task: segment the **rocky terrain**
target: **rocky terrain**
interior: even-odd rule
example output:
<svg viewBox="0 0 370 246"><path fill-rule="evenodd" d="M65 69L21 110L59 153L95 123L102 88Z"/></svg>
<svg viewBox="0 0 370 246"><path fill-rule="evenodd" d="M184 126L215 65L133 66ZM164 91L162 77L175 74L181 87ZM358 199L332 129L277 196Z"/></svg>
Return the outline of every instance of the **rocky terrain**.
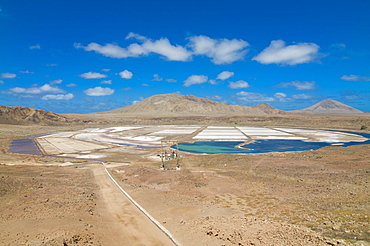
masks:
<svg viewBox="0 0 370 246"><path fill-rule="evenodd" d="M71 124L78 123L80 120L68 118L59 114L42 110L25 107L18 107L20 106L12 107L0 106L0 124L11 124L20 125L18 124L24 125L31 124L52 125Z"/></svg>

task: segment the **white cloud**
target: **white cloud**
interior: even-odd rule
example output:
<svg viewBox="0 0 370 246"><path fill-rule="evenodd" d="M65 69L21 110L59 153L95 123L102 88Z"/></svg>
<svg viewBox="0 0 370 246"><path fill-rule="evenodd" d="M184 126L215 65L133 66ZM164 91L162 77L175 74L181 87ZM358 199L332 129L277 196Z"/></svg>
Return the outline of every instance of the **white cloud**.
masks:
<svg viewBox="0 0 370 246"><path fill-rule="evenodd" d="M104 80L99 83L103 84L112 84L112 80Z"/></svg>
<svg viewBox="0 0 370 246"><path fill-rule="evenodd" d="M84 93L89 96L103 96L112 95L114 92L114 90L110 88L94 87L96 88L90 88L86 90L84 90Z"/></svg>
<svg viewBox="0 0 370 246"><path fill-rule="evenodd" d="M216 79L223 80L229 79L230 77L234 76L234 72L224 71L219 74L218 75Z"/></svg>
<svg viewBox="0 0 370 246"><path fill-rule="evenodd" d="M108 72L112 70L110 69L103 69L100 71L104 72Z"/></svg>
<svg viewBox="0 0 370 246"><path fill-rule="evenodd" d="M265 49L259 54L251 59L257 61L262 64L272 64L291 65L295 65L304 63L308 63L314 61L318 56L318 51L320 47L313 43L300 43L293 45L286 46L285 42L282 40L275 40L271 42L270 46Z"/></svg>
<svg viewBox="0 0 370 246"><path fill-rule="evenodd" d="M307 94L295 94L297 95L293 95L292 98L298 100L302 100L309 99L313 98L313 95Z"/></svg>
<svg viewBox="0 0 370 246"><path fill-rule="evenodd" d="M39 87L25 88L18 87L12 88L11 87L10 92L17 93L38 94L45 93L65 93L65 91L64 90L59 88L56 86L52 86L48 84L46 84L44 85Z"/></svg>
<svg viewBox="0 0 370 246"><path fill-rule="evenodd" d="M241 80L234 82L229 82L229 87L232 89L236 89L247 88L251 86L249 85L248 82Z"/></svg>
<svg viewBox="0 0 370 246"><path fill-rule="evenodd" d="M336 44L332 44L331 47L335 47L343 49L347 47L346 46L344 43L334 43Z"/></svg>
<svg viewBox="0 0 370 246"><path fill-rule="evenodd" d="M178 81L174 79L169 78L171 79L165 79L160 76L161 75L155 74L154 73L152 81L165 81L170 83L174 83Z"/></svg>
<svg viewBox="0 0 370 246"><path fill-rule="evenodd" d="M345 96L345 99L348 100L354 100L361 99L361 97L359 96Z"/></svg>
<svg viewBox="0 0 370 246"><path fill-rule="evenodd" d="M33 72L31 72L27 70L25 71L20 71L21 73L30 74L36 74Z"/></svg>
<svg viewBox="0 0 370 246"><path fill-rule="evenodd" d="M285 93L277 92L279 93L275 93L274 96L276 98L287 98L287 95Z"/></svg>
<svg viewBox="0 0 370 246"><path fill-rule="evenodd" d="M80 48L84 49L86 51L94 51L99 54L101 54L107 57L116 58L126 58L131 56L132 57L126 49L114 44L107 44L104 46L100 45L96 43L91 43L89 44L85 47L80 44L76 43L75 42L74 47L79 49Z"/></svg>
<svg viewBox="0 0 370 246"><path fill-rule="evenodd" d="M284 93L279 92L274 94L275 101L282 102L288 102L293 100L291 98L287 98L289 97Z"/></svg>
<svg viewBox="0 0 370 246"><path fill-rule="evenodd" d="M64 81L60 79L51 81L50 82L51 85L57 84L60 84Z"/></svg>
<svg viewBox="0 0 370 246"><path fill-rule="evenodd" d="M30 45L29 49L41 49L41 47L38 43L37 45L31 46Z"/></svg>
<svg viewBox="0 0 370 246"><path fill-rule="evenodd" d="M4 84L4 81L0 80L0 84Z"/></svg>
<svg viewBox="0 0 370 246"><path fill-rule="evenodd" d="M154 74L153 77L152 81L163 81L163 78L158 75L159 74Z"/></svg>
<svg viewBox="0 0 370 246"><path fill-rule="evenodd" d="M206 36L201 35L199 36L194 36L189 38L190 42L189 45L193 50L193 54L198 55L204 55L210 58L214 64L229 64L239 60L242 60L248 51L245 48L249 46L249 45L246 41L234 39L230 40L226 39L212 39Z"/></svg>
<svg viewBox="0 0 370 246"><path fill-rule="evenodd" d="M190 42L187 46L174 45L166 38L161 38L157 40L152 40L143 36L133 33L129 33L125 39L136 39L139 43L133 43L126 47L121 47L116 44L108 44L102 45L95 43L91 43L86 46L77 43L73 44L75 48L87 51L93 51L104 56L114 58L142 57L154 53L160 55L169 61L190 61L193 55L203 55L211 58L211 61L216 64L228 64L238 60L242 60L248 51L246 49L249 45L246 41L234 39L212 39L206 36L194 36L189 38Z"/></svg>
<svg viewBox="0 0 370 246"><path fill-rule="evenodd" d="M155 41L147 40L142 44L142 48L147 51L159 54L165 57L167 60L172 61L187 61L191 60L191 52L187 50L187 49L183 47L178 45L174 46L170 44L169 40L165 38Z"/></svg>
<svg viewBox="0 0 370 246"><path fill-rule="evenodd" d="M70 100L74 98L74 95L71 93L67 93L69 94L64 94L50 95L46 95L41 98L43 100Z"/></svg>
<svg viewBox="0 0 370 246"><path fill-rule="evenodd" d="M195 84L200 84L204 83L208 81L208 77L204 75L192 75L188 77L184 82L184 86L187 87L188 87Z"/></svg>
<svg viewBox="0 0 370 246"><path fill-rule="evenodd" d="M4 73L0 74L0 78L11 79L11 78L15 78L16 76L16 74L10 73L6 72L8 73Z"/></svg>
<svg viewBox="0 0 370 246"><path fill-rule="evenodd" d="M74 83L70 83L65 86L69 87L74 87L78 86Z"/></svg>
<svg viewBox="0 0 370 246"><path fill-rule="evenodd" d="M370 76L366 76L354 75L345 75L340 78L340 79L348 81L370 81Z"/></svg>
<svg viewBox="0 0 370 246"><path fill-rule="evenodd" d="M223 99L222 96L216 95L211 96L207 97L212 100L216 100L221 101Z"/></svg>
<svg viewBox="0 0 370 246"><path fill-rule="evenodd" d="M219 84L218 83L216 80L212 79L211 78L208 82L213 85Z"/></svg>
<svg viewBox="0 0 370 246"><path fill-rule="evenodd" d="M241 91L236 94L238 99L243 101L252 102L269 102L274 101L276 100L272 97L269 97L264 94Z"/></svg>
<svg viewBox="0 0 370 246"><path fill-rule="evenodd" d="M119 58L136 57L145 56L151 53L159 54L163 56L168 60L173 61L190 61L192 53L183 47L178 45L171 45L168 39L164 38L154 41L151 40L134 33L130 33L125 39L135 38L143 43L142 44L134 43L130 45L126 48L123 48L115 44L107 44L103 46L96 43L90 43L85 47L78 43L74 44L74 48L81 48L87 51L94 51L105 56L113 58Z"/></svg>
<svg viewBox="0 0 370 246"><path fill-rule="evenodd" d="M281 88L294 87L298 90L314 90L315 88L315 82L313 81L299 81L295 80L297 81L287 82L283 82L277 85L277 87Z"/></svg>
<svg viewBox="0 0 370 246"><path fill-rule="evenodd" d="M133 73L127 70L125 70L119 73L119 74L121 78L126 79L131 79L133 77Z"/></svg>
<svg viewBox="0 0 370 246"><path fill-rule="evenodd" d="M131 32L126 36L125 40L126 39L130 39L132 38L143 41L147 40L147 38L138 34Z"/></svg>
<svg viewBox="0 0 370 246"><path fill-rule="evenodd" d="M95 72L86 72L88 73L81 74L78 76L83 78L86 79L100 79L108 77L107 75Z"/></svg>

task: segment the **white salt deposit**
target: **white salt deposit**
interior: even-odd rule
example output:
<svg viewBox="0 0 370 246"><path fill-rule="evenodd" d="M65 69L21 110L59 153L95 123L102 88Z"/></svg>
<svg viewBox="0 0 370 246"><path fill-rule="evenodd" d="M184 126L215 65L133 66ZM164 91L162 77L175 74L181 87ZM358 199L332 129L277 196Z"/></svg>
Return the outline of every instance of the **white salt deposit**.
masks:
<svg viewBox="0 0 370 246"><path fill-rule="evenodd" d="M111 133L115 132L124 131L136 129L139 129L143 127L112 127L110 128L109 128Z"/></svg>
<svg viewBox="0 0 370 246"><path fill-rule="evenodd" d="M177 128L167 129L160 131L151 133L150 135L178 135L176 134L182 135L187 134L191 134L198 130L201 127L179 127Z"/></svg>
<svg viewBox="0 0 370 246"><path fill-rule="evenodd" d="M332 131L316 130L299 129L281 128L275 128L284 131L290 132L304 136L308 138L310 138L316 141L327 142L332 143L339 142L360 141L358 142L365 141L367 139L359 135Z"/></svg>
<svg viewBox="0 0 370 246"><path fill-rule="evenodd" d="M172 135L190 135L199 130L202 126L187 126L161 125L159 126L130 126L103 128L90 128L74 132L60 132L37 138L38 142L46 152L52 155L66 156L87 159L98 159L108 157L102 153L94 154L98 150L104 149L112 153L121 151L116 145L137 146L143 148L160 148L162 138L171 139ZM365 141L368 139L357 134L320 130L314 130L287 128L277 128L247 127L243 126L239 127L223 126L209 126L192 138L198 140L212 141L216 140L221 141L243 141L252 139L255 140L300 140L318 142L327 142L334 146L338 145L343 145L343 142L356 141ZM135 131L137 129L141 130Z"/></svg>

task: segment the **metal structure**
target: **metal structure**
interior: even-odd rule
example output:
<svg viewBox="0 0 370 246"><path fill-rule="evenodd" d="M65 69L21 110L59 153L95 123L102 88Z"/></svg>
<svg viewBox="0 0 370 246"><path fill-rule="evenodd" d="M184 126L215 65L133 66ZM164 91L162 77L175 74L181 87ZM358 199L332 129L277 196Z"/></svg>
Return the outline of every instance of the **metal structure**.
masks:
<svg viewBox="0 0 370 246"><path fill-rule="evenodd" d="M160 156L162 161L161 168L161 169L166 170L174 169L174 165L176 170L180 170L180 156L178 152L178 140L164 140L162 141L161 142L161 152Z"/></svg>

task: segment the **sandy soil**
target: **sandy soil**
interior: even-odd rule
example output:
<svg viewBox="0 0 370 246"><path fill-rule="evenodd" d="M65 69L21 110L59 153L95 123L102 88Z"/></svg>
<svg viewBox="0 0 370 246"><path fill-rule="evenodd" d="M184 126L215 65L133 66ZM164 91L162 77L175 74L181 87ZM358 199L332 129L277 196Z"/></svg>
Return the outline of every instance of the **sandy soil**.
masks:
<svg viewBox="0 0 370 246"><path fill-rule="evenodd" d="M370 239L370 175L370 146L356 146L348 148L325 148L321 150L298 153L267 155L221 155L203 156L187 155L182 157L182 171L161 171L152 166L128 167L116 168L115 175L125 189L152 214L163 222L184 245L345 245L349 244L369 245Z"/></svg>
<svg viewBox="0 0 370 246"><path fill-rule="evenodd" d="M82 164L66 166L61 163L62 166L41 166L19 165L12 166L0 165L0 211L0 245L6 245L174 245L164 234L123 195L105 173L104 168L101 164Z"/></svg>
<svg viewBox="0 0 370 246"><path fill-rule="evenodd" d="M132 153L122 153L128 166L122 166L118 163L107 163L110 172L125 190L158 221L169 230L182 245L366 245L370 245L370 145L347 147L326 147L317 151L261 155L181 155L181 170L159 170L160 160L154 159L155 153L145 150L136 155ZM30 128L17 126L11 127L0 128L0 136L0 245L172 245L168 238L131 205L103 172L103 167L100 163L91 161L60 159L5 153L11 138L28 135ZM32 133L67 131L69 127L54 129L33 127ZM166 163L168 167L173 167L173 163Z"/></svg>

